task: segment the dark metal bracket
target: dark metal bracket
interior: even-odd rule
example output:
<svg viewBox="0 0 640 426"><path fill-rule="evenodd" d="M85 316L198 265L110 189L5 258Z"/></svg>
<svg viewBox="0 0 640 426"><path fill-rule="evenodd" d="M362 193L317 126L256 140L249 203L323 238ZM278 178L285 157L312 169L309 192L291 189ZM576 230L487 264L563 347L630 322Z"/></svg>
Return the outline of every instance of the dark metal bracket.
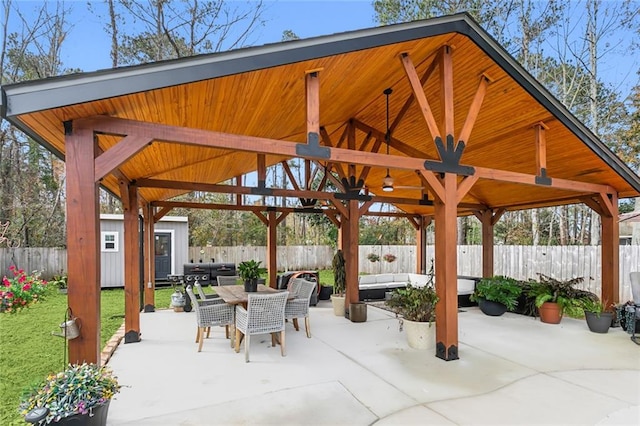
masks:
<svg viewBox="0 0 640 426"><path fill-rule="evenodd" d="M475 170L473 167L460 165L460 160L465 148L465 142L460 140L454 148L454 140L452 135L447 135L447 146L445 147L441 137L436 137L435 140L436 147L442 161L426 160L424 164L425 169L441 173L454 173L458 175L470 176L475 174Z"/></svg>
<svg viewBox="0 0 640 426"><path fill-rule="evenodd" d="M301 157L309 157L326 159L330 159L331 155L330 148L326 147L320 146L318 133L314 132L308 133L307 144L296 144L296 154Z"/></svg>
<svg viewBox="0 0 640 426"><path fill-rule="evenodd" d="M442 342L437 342L436 347L436 357L440 358L446 361L459 360L458 353L458 349L456 345L452 345L447 349Z"/></svg>
<svg viewBox="0 0 640 426"><path fill-rule="evenodd" d="M539 185L543 185L550 186L552 185L552 179L547 176L546 172L546 168L541 168L540 171L540 176L536 176L535 179L535 183Z"/></svg>

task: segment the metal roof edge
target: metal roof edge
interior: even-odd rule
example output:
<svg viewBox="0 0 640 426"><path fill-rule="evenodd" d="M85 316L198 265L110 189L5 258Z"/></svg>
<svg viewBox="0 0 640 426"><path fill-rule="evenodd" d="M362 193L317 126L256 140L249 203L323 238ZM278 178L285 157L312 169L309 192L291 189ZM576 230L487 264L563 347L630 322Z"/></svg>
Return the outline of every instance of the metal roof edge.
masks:
<svg viewBox="0 0 640 426"><path fill-rule="evenodd" d="M269 44L227 51L119 68L59 76L4 85L1 91L11 99L2 115L7 118L37 111L157 89L277 66L411 40L428 36L456 32L459 27L466 28L465 22L471 20L468 14L462 13L438 18L357 30L299 40Z"/></svg>
<svg viewBox="0 0 640 426"><path fill-rule="evenodd" d="M469 37L490 57L510 75L530 94L537 100L584 142L591 150L608 164L636 190L640 193L640 177L623 161L612 151L578 119L545 87L540 83L509 54L491 35L481 28L479 24L470 17L466 21L469 26L469 31L461 33Z"/></svg>

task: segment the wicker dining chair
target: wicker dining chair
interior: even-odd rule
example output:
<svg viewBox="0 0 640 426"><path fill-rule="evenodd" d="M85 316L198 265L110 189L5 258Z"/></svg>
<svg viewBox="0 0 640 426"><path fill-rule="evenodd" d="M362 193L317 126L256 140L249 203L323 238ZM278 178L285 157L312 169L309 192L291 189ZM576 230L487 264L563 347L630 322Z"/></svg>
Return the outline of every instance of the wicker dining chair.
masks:
<svg viewBox="0 0 640 426"><path fill-rule="evenodd" d="M311 338L309 318L309 309L310 301L313 291L316 287L318 283L299 278L293 280L290 291L295 294L295 298L288 300L285 306L285 319L292 320L295 329L299 332L298 318L304 318L305 322L306 337Z"/></svg>
<svg viewBox="0 0 640 426"><path fill-rule="evenodd" d="M197 326L196 343L199 343L198 352L201 352L205 331L208 339L211 326L225 326L225 335L228 340L231 337L231 344L233 348L234 340L229 331L229 326L234 324L234 306L225 303L221 303L217 300L200 300L196 298L191 286L187 286L186 291L189 296L196 314Z"/></svg>
<svg viewBox="0 0 640 426"><path fill-rule="evenodd" d="M276 346L276 334L279 334L279 338L281 347L281 355L286 357L285 340L285 324L284 311L289 292L284 290L283 292L264 294L249 294L248 299L247 310L238 304L236 310L236 322L235 351L239 353L239 348L241 339L241 335L244 335L245 347L245 361L249 363L250 335L271 333L272 337L272 346Z"/></svg>
<svg viewBox="0 0 640 426"><path fill-rule="evenodd" d="M236 285L239 278L238 276L218 276L216 277L218 286L232 285Z"/></svg>
<svg viewBox="0 0 640 426"><path fill-rule="evenodd" d="M197 292L200 299L201 300L210 300L215 301L218 303L224 303L224 301L216 294L207 294L203 292L202 285L198 282L200 281L195 281L194 286Z"/></svg>

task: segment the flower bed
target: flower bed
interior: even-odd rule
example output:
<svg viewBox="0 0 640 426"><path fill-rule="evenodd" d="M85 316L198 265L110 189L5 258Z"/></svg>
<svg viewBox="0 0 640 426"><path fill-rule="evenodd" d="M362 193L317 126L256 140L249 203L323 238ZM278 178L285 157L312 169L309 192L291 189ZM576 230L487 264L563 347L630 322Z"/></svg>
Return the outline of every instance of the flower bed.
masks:
<svg viewBox="0 0 640 426"><path fill-rule="evenodd" d="M31 275L27 275L23 269L19 269L12 265L9 269L14 276L10 278L5 275L2 280L2 286L0 286L0 313L16 313L41 299L46 291L47 282L41 279L39 273L35 270Z"/></svg>

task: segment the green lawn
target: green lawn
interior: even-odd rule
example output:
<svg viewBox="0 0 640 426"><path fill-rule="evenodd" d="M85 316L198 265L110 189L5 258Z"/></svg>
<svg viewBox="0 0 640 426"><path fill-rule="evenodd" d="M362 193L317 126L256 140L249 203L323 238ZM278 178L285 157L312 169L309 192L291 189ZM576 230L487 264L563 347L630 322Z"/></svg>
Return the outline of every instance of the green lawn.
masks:
<svg viewBox="0 0 640 426"><path fill-rule="evenodd" d="M51 335L52 331L60 332L59 324L64 321L67 304L66 295L60 294L56 290L49 293L45 299L16 314L0 314L0 425L25 424L16 411L23 391L32 385L41 381L49 372L62 370L64 361L65 339ZM101 347L107 342L124 321L124 291L119 289L101 291ZM174 289L170 287L156 290L156 307L161 308L169 308L170 296Z"/></svg>
<svg viewBox="0 0 640 426"><path fill-rule="evenodd" d="M25 425L17 410L22 393L32 385L38 383L49 373L63 369L65 342L62 338L50 335L52 331L60 332L59 324L64 321L68 298L54 290L43 300L17 314L0 314L0 425ZM124 291L120 289L102 290L101 297L101 347L105 344L123 323L124 313ZM170 297L174 290L170 287L164 287L156 290L155 303L157 309L169 308ZM331 271L319 271L321 284L333 285L333 276Z"/></svg>

